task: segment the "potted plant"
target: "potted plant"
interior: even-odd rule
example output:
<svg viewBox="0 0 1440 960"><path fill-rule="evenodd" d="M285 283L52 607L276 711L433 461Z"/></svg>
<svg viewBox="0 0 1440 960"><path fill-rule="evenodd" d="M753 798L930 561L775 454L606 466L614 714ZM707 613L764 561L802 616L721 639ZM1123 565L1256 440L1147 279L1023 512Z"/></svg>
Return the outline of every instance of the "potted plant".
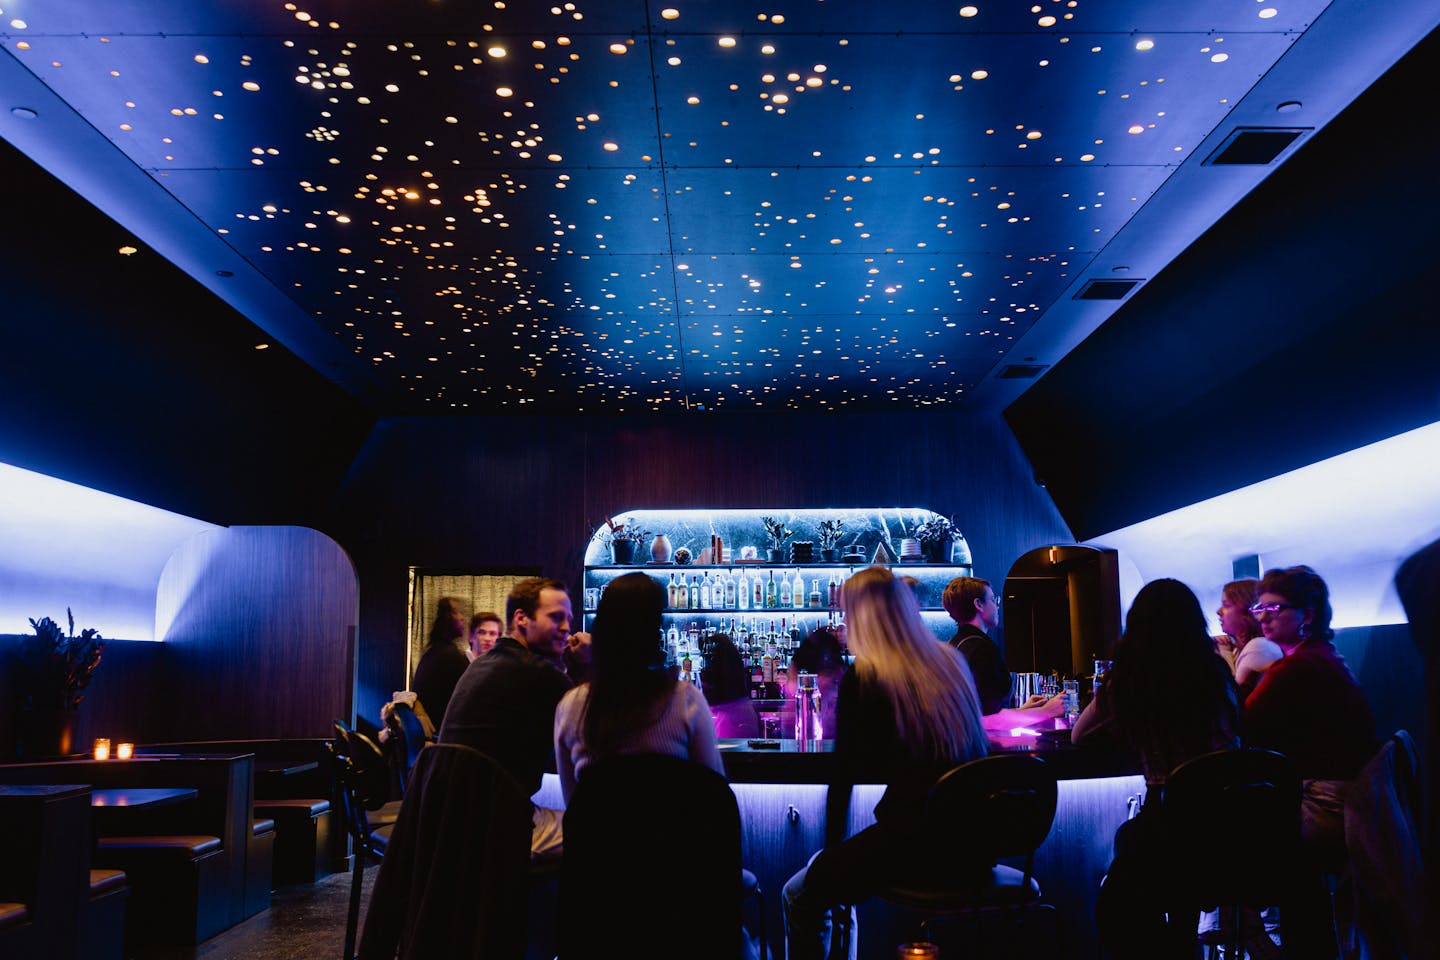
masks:
<svg viewBox="0 0 1440 960"><path fill-rule="evenodd" d="M67 755L72 752L75 714L98 665L105 645L97 629L87 628L75 636L73 615L68 607L69 635L50 617L28 620L35 633L22 639L16 651L13 678L18 754L26 760Z"/></svg>
<svg viewBox="0 0 1440 960"><path fill-rule="evenodd" d="M818 534L821 551L821 561L825 563L835 563L839 561L839 552L838 548L844 525L843 519L823 519L818 525Z"/></svg>
<svg viewBox="0 0 1440 960"><path fill-rule="evenodd" d="M928 563L945 563L948 558L949 547L954 538L955 532L955 525L946 517L935 515L915 528L915 539L919 541Z"/></svg>
<svg viewBox="0 0 1440 960"><path fill-rule="evenodd" d="M615 522L606 516L605 521L608 530L601 534L609 543L612 553L612 562L616 565L627 565L635 563L636 546L652 538L651 532L634 525L628 525L625 521Z"/></svg>
<svg viewBox="0 0 1440 960"><path fill-rule="evenodd" d="M794 531L787 528L784 522L768 516L762 516L761 521L765 528L767 540L769 545L767 549L767 559L769 563L776 564L783 562L784 543L793 535Z"/></svg>

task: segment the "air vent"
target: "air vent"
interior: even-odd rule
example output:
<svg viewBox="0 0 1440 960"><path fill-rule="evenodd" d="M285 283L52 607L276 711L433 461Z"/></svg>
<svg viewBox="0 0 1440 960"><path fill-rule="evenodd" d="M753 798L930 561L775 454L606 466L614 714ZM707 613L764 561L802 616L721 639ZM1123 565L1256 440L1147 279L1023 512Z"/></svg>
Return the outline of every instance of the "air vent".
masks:
<svg viewBox="0 0 1440 960"><path fill-rule="evenodd" d="M1208 165L1266 165L1271 163L1295 141L1312 128L1236 128L1204 163Z"/></svg>
<svg viewBox="0 0 1440 960"><path fill-rule="evenodd" d="M1011 364L1002 368L996 379L1034 379L1049 367L1045 364Z"/></svg>
<svg viewBox="0 0 1440 960"><path fill-rule="evenodd" d="M1128 279L1124 280L1090 280L1072 299L1087 300L1121 300L1135 287L1144 280L1138 279Z"/></svg>

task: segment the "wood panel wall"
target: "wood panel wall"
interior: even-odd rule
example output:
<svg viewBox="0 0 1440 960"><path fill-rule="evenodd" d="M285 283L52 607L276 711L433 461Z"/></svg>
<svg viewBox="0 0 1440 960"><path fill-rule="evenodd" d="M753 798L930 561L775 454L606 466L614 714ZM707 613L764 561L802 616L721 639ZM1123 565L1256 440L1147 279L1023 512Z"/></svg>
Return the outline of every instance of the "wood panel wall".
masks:
<svg viewBox="0 0 1440 960"><path fill-rule="evenodd" d="M357 708L372 721L389 692L403 679L407 567L481 568L536 567L571 584L578 595L584 548L602 515L634 508L918 506L954 515L972 548L979 574L1002 580L1011 562L1029 548L1074 541L1009 432L996 416L897 412L892 415L707 415L636 417L403 418L380 420L354 464L339 497L333 523L326 526L354 557L362 581Z"/></svg>
<svg viewBox="0 0 1440 960"><path fill-rule="evenodd" d="M162 573L157 600L157 629L164 641L168 663L166 700L152 707L163 740L248 739L328 736L334 719L350 716L351 642L358 604L356 574L345 552L330 538L306 527L236 527L204 533L179 548Z"/></svg>

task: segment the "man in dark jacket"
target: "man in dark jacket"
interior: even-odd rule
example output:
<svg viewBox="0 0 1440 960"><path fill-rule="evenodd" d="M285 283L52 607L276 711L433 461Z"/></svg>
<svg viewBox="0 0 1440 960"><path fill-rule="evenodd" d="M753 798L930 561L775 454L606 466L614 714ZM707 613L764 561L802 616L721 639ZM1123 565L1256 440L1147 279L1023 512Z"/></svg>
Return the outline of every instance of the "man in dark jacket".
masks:
<svg viewBox="0 0 1440 960"><path fill-rule="evenodd" d="M461 743L489 755L514 778L528 796L540 789L542 774L553 766L553 729L555 708L572 683L556 665L570 640L571 605L564 583L546 578L527 578L518 582L507 597L506 613L508 629L489 652L472 663L455 687L439 736L440 743ZM535 807L531 843L531 857L557 854L562 846L561 811Z"/></svg>
<svg viewBox="0 0 1440 960"><path fill-rule="evenodd" d="M1002 653L985 631L998 626L1000 613L998 600L988 580L971 577L957 577L948 584L942 596L942 605L957 625L957 633L949 642L964 656L971 670L984 714L993 715L1009 705L1012 687L1011 676Z"/></svg>

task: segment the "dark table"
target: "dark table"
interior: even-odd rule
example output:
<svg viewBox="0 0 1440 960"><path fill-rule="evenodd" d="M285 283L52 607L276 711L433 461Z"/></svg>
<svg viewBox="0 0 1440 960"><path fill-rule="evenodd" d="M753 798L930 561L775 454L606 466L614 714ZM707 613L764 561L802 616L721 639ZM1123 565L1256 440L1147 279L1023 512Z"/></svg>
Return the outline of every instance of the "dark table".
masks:
<svg viewBox="0 0 1440 960"><path fill-rule="evenodd" d="M257 775L264 775L274 777L286 777L316 770L319 765L318 760L288 759L257 759L255 763L255 771Z"/></svg>
<svg viewBox="0 0 1440 960"><path fill-rule="evenodd" d="M194 799L198 796L198 789L186 787L173 788L167 787L152 788L124 787L118 788L95 789L91 791L91 810L106 809L146 810Z"/></svg>

